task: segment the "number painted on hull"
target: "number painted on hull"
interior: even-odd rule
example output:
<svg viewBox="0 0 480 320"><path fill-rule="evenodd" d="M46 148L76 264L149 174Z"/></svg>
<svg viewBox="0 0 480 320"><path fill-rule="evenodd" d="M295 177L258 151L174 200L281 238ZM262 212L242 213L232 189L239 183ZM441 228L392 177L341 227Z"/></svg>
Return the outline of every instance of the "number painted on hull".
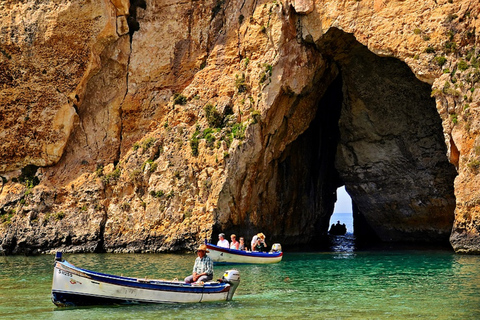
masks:
<svg viewBox="0 0 480 320"><path fill-rule="evenodd" d="M71 277L73 276L72 273L59 269L58 268L58 273L62 275L69 276L67 277Z"/></svg>

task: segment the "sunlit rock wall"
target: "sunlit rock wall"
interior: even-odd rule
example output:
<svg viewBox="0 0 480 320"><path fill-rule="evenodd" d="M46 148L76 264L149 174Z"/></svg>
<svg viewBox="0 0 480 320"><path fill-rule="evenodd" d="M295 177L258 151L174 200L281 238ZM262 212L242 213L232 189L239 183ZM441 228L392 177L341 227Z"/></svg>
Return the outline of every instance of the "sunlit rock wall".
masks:
<svg viewBox="0 0 480 320"><path fill-rule="evenodd" d="M344 182L366 220L384 240L417 240L421 234L432 240L444 238L453 219L452 245L459 252L478 252L478 157L477 146L478 70L476 44L478 40L478 5L473 1L430 1L420 4L416 1L200 1L189 3L171 0L134 1L48 1L2 2L0 13L0 124L1 153L0 234L2 248L6 253L41 252L61 248L67 251L95 251L136 252L190 249L219 230L236 232L248 237L261 230L286 244L303 244L314 241L327 230L336 187ZM419 111L412 123L407 115L395 118L401 107L384 113L395 125L403 120L412 139L399 135L413 146L404 168L414 168L408 179L419 179L396 190L387 179L380 201L363 184L361 171L378 162L367 157L360 163L329 159L334 142L325 143L325 139L338 140L341 148L355 140L355 145L374 141L367 125L353 117L363 103L378 117L384 111L377 102L370 106L371 95L344 89L350 81L372 83L372 79L358 79L358 70L325 45L324 37L332 27L352 36L375 55L403 61L417 79L424 82L422 93L431 85L438 113ZM316 118L331 89L342 96L341 111L338 135ZM447 182L455 176L441 157L443 152L457 169L454 197ZM442 121L444 147L438 134L421 127L437 126ZM341 136L358 125L364 136ZM425 151L414 143L425 133ZM379 134L378 145L396 140ZM395 164L395 154L385 153L386 162ZM326 113L334 121L338 107ZM396 166L391 165L382 172L388 175ZM368 150L354 147L356 153Z"/></svg>

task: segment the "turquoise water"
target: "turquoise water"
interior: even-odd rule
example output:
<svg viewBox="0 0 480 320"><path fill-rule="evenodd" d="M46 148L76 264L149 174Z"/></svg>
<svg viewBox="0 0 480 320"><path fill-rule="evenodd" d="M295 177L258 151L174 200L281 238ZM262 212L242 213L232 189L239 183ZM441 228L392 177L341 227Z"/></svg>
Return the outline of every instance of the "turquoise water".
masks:
<svg viewBox="0 0 480 320"><path fill-rule="evenodd" d="M0 257L0 319L117 319L250 319L254 318L271 319L480 319L480 256L456 255L448 251L378 251L372 252L287 253L281 263L270 265L234 265L241 273L241 282L233 301L182 305L148 305L76 308L57 308L49 301L52 277L53 256L19 257ZM66 254L65 259L78 266L98 271L140 277L171 279L185 277L191 271L195 254ZM215 276L220 276L229 266L215 266Z"/></svg>

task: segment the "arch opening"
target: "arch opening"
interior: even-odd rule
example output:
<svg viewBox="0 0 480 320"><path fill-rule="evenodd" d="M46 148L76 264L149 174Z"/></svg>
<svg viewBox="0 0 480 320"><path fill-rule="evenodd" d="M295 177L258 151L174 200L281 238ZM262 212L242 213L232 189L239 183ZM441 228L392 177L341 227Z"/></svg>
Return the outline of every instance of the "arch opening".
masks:
<svg viewBox="0 0 480 320"><path fill-rule="evenodd" d="M280 163L284 185L276 187L288 193L296 193L296 199L304 200L289 204L280 212L297 211L301 220L310 219L312 228L302 236L311 245L325 247L326 237L334 207L336 189L343 184L351 197L355 235L357 242L363 244L383 242L396 243L450 245L448 241L453 223L455 204L454 188L455 168L448 160L441 122L429 85L418 80L406 64L396 58L376 56L351 35L337 29L331 29L316 46L322 55L331 66L329 76L336 74L326 90L317 90L324 93L316 106L316 115L306 131L286 149ZM302 174L295 174L287 169L294 165L304 167ZM287 194L282 199L292 199Z"/></svg>
<svg viewBox="0 0 480 320"><path fill-rule="evenodd" d="M350 234L354 233L353 219L352 204L352 200L346 191L344 185L336 189L337 201L336 199L334 210L330 219L330 223L329 234L332 234L331 230L333 225L341 224L339 225L345 225L345 232Z"/></svg>
<svg viewBox="0 0 480 320"><path fill-rule="evenodd" d="M429 85L418 80L406 64L396 58L376 56L351 35L332 27L315 46L323 61L312 81L313 89L301 95L295 95L285 89L284 95L279 98L269 117L277 122L273 130L266 122L262 128L256 127L264 142L257 162L239 179L233 181L222 195L218 211L217 222L213 229L214 237L219 231L239 233L248 238L262 230L272 242L280 242L285 248L316 249L330 249L328 231L335 204L337 187L344 186L352 200L353 224L356 246L379 242L448 245L455 210L454 181L457 171L448 161L442 126ZM296 132L303 132L294 140L289 140Z"/></svg>

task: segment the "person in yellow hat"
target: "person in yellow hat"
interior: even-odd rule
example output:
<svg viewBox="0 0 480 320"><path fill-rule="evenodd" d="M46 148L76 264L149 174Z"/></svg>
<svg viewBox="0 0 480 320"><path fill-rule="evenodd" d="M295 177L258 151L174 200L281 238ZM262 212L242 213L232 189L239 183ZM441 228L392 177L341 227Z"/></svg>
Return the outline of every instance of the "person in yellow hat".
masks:
<svg viewBox="0 0 480 320"><path fill-rule="evenodd" d="M193 271L192 275L186 277L184 281L187 283L198 282L203 282L208 281L213 279L213 261L205 254L209 252L206 245L202 243L197 250L197 257L194 264Z"/></svg>
<svg viewBox="0 0 480 320"><path fill-rule="evenodd" d="M255 243L252 247L252 251L260 252L264 252L267 251L267 245L265 241L265 235L262 233L258 233L256 237Z"/></svg>

